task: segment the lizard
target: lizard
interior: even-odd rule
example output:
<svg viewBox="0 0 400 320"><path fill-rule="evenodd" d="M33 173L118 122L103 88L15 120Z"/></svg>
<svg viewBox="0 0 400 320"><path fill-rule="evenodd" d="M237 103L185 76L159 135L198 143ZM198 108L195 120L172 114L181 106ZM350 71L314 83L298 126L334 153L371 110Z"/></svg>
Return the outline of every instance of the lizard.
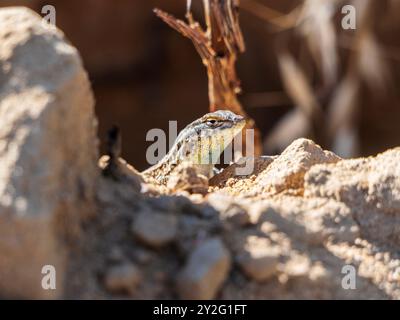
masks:
<svg viewBox="0 0 400 320"><path fill-rule="evenodd" d="M142 172L143 177L150 177L160 184L166 184L172 171L180 165L185 163L195 168L198 173L210 178L213 174L215 168L214 166L217 162L221 154L238 133L239 134L247 122L244 117L227 110L219 110L211 113L208 113L186 126L178 135L173 145L168 152L159 162Z"/></svg>

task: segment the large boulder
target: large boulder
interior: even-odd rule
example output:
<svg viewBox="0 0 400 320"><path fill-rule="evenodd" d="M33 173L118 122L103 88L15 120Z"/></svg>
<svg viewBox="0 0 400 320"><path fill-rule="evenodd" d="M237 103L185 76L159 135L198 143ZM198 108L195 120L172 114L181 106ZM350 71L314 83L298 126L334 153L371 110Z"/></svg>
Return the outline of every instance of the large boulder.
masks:
<svg viewBox="0 0 400 320"><path fill-rule="evenodd" d="M60 297L63 293L63 282L68 251L65 242L77 234L79 222L93 212L94 188L98 170L96 166L97 154L96 123L94 112L94 100L88 79L77 50L67 41L61 31L46 25L37 13L22 7L0 8L0 219L0 296L8 297L39 298ZM44 275L41 268L46 265L53 265L56 271L56 290L44 290L41 285Z"/></svg>

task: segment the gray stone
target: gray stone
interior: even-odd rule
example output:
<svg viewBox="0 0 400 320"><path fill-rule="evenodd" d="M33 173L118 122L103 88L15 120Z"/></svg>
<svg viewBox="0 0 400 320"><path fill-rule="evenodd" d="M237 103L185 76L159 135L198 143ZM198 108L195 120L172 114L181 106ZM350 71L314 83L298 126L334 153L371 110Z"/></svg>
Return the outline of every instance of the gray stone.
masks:
<svg viewBox="0 0 400 320"><path fill-rule="evenodd" d="M224 282L228 275L230 269L231 263L230 253L219 238L213 238L204 241L192 252L184 268L179 276L177 285L179 296L183 299L213 299Z"/></svg>
<svg viewBox="0 0 400 320"><path fill-rule="evenodd" d="M161 212L141 211L137 216L134 221L132 227L132 231L135 237L145 244L149 246L154 248L158 248L168 244L173 241L176 237L178 224L178 220L176 215L168 213Z"/></svg>
<svg viewBox="0 0 400 320"><path fill-rule="evenodd" d="M126 293L131 294L135 293L137 287L140 282L141 278L141 274L139 269L133 264L129 263L125 263L111 267L108 271L106 275L104 280L104 284L107 290L113 293Z"/></svg>
<svg viewBox="0 0 400 320"><path fill-rule="evenodd" d="M42 22L41 16L24 7L0 8L0 235L0 296L26 298L54 298L63 296L65 263L68 252L63 236L77 236L79 222L93 212L94 187L98 173L96 165L97 155L96 123L94 113L94 101L89 82L77 50L69 44L60 30L46 27ZM53 265L56 270L56 290L44 290L41 286L43 265Z"/></svg>
<svg viewBox="0 0 400 320"><path fill-rule="evenodd" d="M260 282L265 281L276 275L279 258L279 250L263 243L258 244L258 246L256 242L249 242L237 256L236 259L241 269L245 275L252 279Z"/></svg>

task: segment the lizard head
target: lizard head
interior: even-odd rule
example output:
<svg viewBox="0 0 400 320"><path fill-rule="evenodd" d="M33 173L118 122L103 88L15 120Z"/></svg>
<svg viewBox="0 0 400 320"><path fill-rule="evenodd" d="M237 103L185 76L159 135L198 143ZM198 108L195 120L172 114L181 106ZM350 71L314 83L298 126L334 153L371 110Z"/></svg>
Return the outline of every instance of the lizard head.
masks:
<svg viewBox="0 0 400 320"><path fill-rule="evenodd" d="M197 127L198 133L201 137L215 137L215 141L225 138L227 144L229 144L236 135L242 130L246 123L246 121L244 117L227 110L218 110L218 111L206 114L198 120L198 122L195 127Z"/></svg>
<svg viewBox="0 0 400 320"><path fill-rule="evenodd" d="M196 136L196 143L193 143L193 138L191 143L193 152L191 153L192 161L203 163L215 163L226 147L231 143L235 136L239 134L247 122L244 117L227 110L218 110L218 111L206 114L199 119L191 123L187 128L191 129L192 134Z"/></svg>
<svg viewBox="0 0 400 320"><path fill-rule="evenodd" d="M233 130L237 134L244 126L246 122L244 117L227 110L218 110L218 111L206 114L198 120L196 125L202 130L208 131L214 133L218 131L223 131L227 130L232 132Z"/></svg>

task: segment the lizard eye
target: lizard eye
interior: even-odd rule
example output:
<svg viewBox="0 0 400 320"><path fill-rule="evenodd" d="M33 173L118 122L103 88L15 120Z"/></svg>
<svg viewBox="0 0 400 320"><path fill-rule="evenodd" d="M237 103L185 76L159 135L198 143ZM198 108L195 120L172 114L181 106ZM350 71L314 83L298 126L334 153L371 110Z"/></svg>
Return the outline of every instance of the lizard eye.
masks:
<svg viewBox="0 0 400 320"><path fill-rule="evenodd" d="M206 122L207 124L207 125L211 126L215 126L217 124L217 120L213 119L211 119Z"/></svg>

